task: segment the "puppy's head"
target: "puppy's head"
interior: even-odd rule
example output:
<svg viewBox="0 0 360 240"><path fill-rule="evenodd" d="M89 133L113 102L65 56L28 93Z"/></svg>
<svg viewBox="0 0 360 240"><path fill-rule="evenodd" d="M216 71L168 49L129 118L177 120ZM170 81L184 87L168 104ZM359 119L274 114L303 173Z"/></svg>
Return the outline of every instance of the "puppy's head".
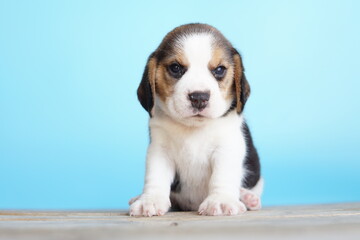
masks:
<svg viewBox="0 0 360 240"><path fill-rule="evenodd" d="M241 112L250 93L249 85L245 77L241 56L218 30L208 25L202 24L188 24L176 28L166 35L159 47L149 57L138 91L138 98L143 107L149 112L150 116L155 116L157 111L161 111L172 118L185 124L190 124L224 116L231 111Z"/></svg>

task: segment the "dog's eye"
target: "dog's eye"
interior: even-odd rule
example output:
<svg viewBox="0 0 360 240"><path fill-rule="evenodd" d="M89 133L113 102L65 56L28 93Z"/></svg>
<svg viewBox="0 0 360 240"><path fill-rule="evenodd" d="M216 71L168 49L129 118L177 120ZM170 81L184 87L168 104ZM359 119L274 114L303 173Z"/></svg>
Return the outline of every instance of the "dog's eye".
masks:
<svg viewBox="0 0 360 240"><path fill-rule="evenodd" d="M212 71L212 72L214 76L217 80L221 80L225 75L226 71L226 68L223 66L219 66L213 70Z"/></svg>
<svg viewBox="0 0 360 240"><path fill-rule="evenodd" d="M171 64L168 68L170 75L174 77L175 78L179 78L183 75L185 71L184 72L184 67L177 63L172 63L174 64Z"/></svg>

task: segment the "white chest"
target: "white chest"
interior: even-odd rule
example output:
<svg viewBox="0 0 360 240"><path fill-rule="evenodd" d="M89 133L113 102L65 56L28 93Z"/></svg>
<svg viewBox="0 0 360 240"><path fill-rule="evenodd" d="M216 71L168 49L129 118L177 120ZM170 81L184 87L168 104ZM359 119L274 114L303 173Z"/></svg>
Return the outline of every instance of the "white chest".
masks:
<svg viewBox="0 0 360 240"><path fill-rule="evenodd" d="M179 190L172 194L172 198L176 198L176 202L181 203L183 209L196 210L200 204L208 194L208 185L211 175L212 165L211 167L212 155L215 147L215 143L210 137L195 135L188 136L185 138L172 139L169 143L168 153L170 158L175 164L176 173L179 178Z"/></svg>
<svg viewBox="0 0 360 240"><path fill-rule="evenodd" d="M238 139L242 138L241 127L241 119L235 118L227 118L222 121L215 121L201 127L193 128L185 128L162 121L161 124L152 125L156 135L153 136L161 139L162 148L168 158L174 165L176 173L179 179L179 187L176 191L171 193L171 198L180 204L182 209L196 210L209 193L209 183L213 169L213 160L215 153L219 151L224 145L228 146L227 142L231 142L235 146L239 146Z"/></svg>

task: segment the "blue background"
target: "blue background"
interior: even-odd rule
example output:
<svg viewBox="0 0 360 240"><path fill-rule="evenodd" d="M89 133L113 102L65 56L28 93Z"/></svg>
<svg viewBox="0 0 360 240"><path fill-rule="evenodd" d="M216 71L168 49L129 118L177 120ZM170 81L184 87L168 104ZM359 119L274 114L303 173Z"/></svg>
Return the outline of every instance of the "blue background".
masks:
<svg viewBox="0 0 360 240"><path fill-rule="evenodd" d="M252 90L245 112L261 157L266 186L263 201L265 205L343 202L360 200L360 111L360 60L360 14L359 1L192 1L0 1L0 209L58 209L127 208L128 199L141 192L143 184L145 154L148 141L147 114L137 101L136 92L147 57L158 45L166 33L178 25L193 22L208 23L218 28L242 54L246 71Z"/></svg>

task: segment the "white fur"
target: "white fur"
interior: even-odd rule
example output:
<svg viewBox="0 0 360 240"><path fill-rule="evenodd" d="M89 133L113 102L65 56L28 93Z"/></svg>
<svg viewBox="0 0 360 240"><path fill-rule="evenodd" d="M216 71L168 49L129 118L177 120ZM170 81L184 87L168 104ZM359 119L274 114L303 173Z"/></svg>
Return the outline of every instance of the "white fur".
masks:
<svg viewBox="0 0 360 240"><path fill-rule="evenodd" d="M208 68L208 64L211 58L213 37L208 34L194 34L180 40L186 57L190 65L186 73L175 85L173 94L165 103L155 96L155 103L149 123L151 136L151 142L148 149L145 182L143 194L131 200L130 215L142 215L147 216L162 215L170 208L170 187L177 171L181 180L181 193L171 193L171 197L183 208L191 210L198 210L200 214L209 215L228 215L239 214L247 210L245 206L240 200L241 184L246 170L242 167L246 152L245 138L242 131L243 117L234 111L229 113L226 117L221 117L227 110L231 103L223 98L218 84ZM188 98L188 94L195 91L210 91L210 98L208 106L202 111L195 113ZM192 117L196 114L200 114L205 117Z"/></svg>

